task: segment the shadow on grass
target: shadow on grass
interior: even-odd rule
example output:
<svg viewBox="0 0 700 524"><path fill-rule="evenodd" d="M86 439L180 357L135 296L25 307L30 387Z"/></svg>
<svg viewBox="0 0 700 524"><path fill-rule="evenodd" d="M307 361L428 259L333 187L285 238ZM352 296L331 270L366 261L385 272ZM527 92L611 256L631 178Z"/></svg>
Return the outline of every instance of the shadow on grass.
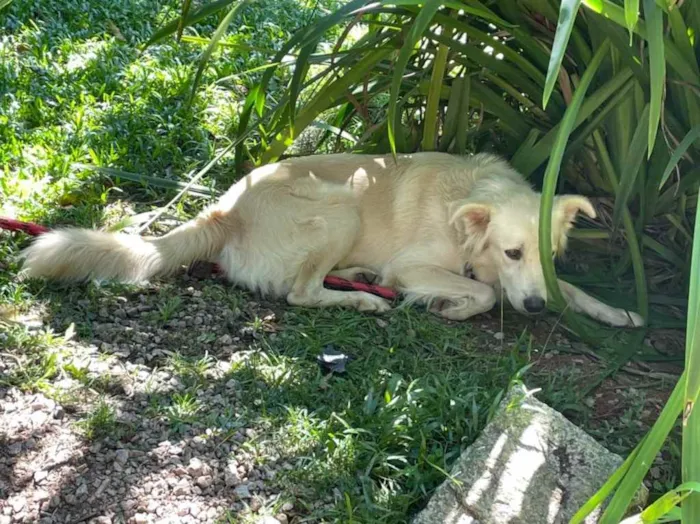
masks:
<svg viewBox="0 0 700 524"><path fill-rule="evenodd" d="M48 434L35 437L36 447L5 458L5 497L31 497L49 489L44 516L50 513L56 522L75 522L102 515L126 518L148 510L149 499L169 506L168 515L195 506L228 519L243 518L250 503L274 514L285 502L294 501L296 514L313 519L348 519L399 522L423 503L464 447L477 436L503 390L523 363L518 355L474 347L469 324L448 324L411 310L399 310L381 319L349 311L288 309L252 302L250 297L214 282L180 282L176 285L143 289L87 286L68 290L49 287L36 297L49 302L52 326L61 333L73 321L79 338L68 344L56 374L39 388L65 406L66 421L53 424ZM56 454L57 434L67 431L76 439L69 461L51 467L48 483L26 482L29 464L43 454ZM355 356L345 376L325 376L315 358L328 343ZM114 417L94 432L92 441L85 440L86 428L102 399L113 407ZM212 481L184 474L194 456L205 463ZM85 396L72 397L56 385L67 377ZM9 437L26 441L36 428L30 425ZM20 385L17 377L5 371L0 382ZM236 483L246 484L254 499L235 491ZM120 449L128 450L129 460L120 465L116 458ZM66 422L81 422L79 429Z"/></svg>

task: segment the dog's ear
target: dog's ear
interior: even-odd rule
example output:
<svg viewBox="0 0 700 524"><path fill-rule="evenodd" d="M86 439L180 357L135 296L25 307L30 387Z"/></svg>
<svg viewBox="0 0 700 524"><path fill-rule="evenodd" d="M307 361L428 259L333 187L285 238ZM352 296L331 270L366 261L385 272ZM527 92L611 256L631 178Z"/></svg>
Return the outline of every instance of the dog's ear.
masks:
<svg viewBox="0 0 700 524"><path fill-rule="evenodd" d="M478 251L483 249L486 239L488 229L492 216L493 209L487 204L472 202L463 202L455 206L454 210L451 215L450 224L454 225L465 237L465 246Z"/></svg>
<svg viewBox="0 0 700 524"><path fill-rule="evenodd" d="M561 254L565 250L567 242L567 235L570 229L572 229L577 216L581 212L591 218L595 218L597 214L592 204L588 198L577 195L562 195L555 197L552 221L553 225L553 243L557 254Z"/></svg>
<svg viewBox="0 0 700 524"><path fill-rule="evenodd" d="M589 199L585 197L577 195L563 195L555 197L554 205L554 212L553 221L558 221L560 225L567 229L573 227L574 222L579 212L586 214L589 218L595 218L597 215L595 209Z"/></svg>

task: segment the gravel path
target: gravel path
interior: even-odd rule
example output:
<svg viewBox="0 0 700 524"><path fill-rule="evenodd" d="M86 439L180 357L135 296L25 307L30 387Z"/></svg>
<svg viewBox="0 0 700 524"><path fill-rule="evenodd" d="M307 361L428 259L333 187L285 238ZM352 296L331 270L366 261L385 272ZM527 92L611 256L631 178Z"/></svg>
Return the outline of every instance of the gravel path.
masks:
<svg viewBox="0 0 700 524"><path fill-rule="evenodd" d="M0 524L38 522L44 523L179 522L183 523L224 521L282 523L295 521L294 501L282 499L270 484L279 466L273 458L258 465L248 445L255 440L259 429L240 412L237 380L225 377L234 363L245 359L249 342L255 338L255 330L244 320L262 317L269 327L275 314L216 285L178 287L177 283L166 288L152 286L133 293L96 293L96 297L80 299L77 291L51 314L22 319L36 334L50 325L58 332L73 323L80 325L81 337L71 333L57 340L49 351L60 364L50 380L39 381L35 393L0 386ZM29 365L19 351L15 354L3 353L0 376L18 378Z"/></svg>

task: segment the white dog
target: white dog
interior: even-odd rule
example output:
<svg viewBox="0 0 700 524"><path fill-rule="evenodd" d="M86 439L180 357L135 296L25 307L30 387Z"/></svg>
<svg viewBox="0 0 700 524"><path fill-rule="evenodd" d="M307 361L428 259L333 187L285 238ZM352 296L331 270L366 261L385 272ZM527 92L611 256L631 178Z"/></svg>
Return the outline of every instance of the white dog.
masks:
<svg viewBox="0 0 700 524"><path fill-rule="evenodd" d="M349 292L325 289L322 282L328 274L380 284L402 291L408 300L426 303L431 311L452 320L463 320L491 309L502 289L516 310L526 313L538 313L545 309L547 296L538 247L539 195L505 161L487 154L459 157L441 153L421 153L399 156L397 163L391 156L341 154L296 158L258 168L233 186L218 202L192 220L158 239L78 229L62 229L43 235L22 253L27 275L59 279L117 279L123 281L139 281L177 269L198 259L217 262L233 282L249 289L285 297L290 305L313 307L348 306L364 311L382 312L391 308L388 302L374 295L357 291ZM640 315L606 305L565 282L559 282L571 308L614 326L642 326ZM595 218L595 211L588 198L565 194L556 198L552 219L554 255L565 251L567 234L579 212Z"/></svg>

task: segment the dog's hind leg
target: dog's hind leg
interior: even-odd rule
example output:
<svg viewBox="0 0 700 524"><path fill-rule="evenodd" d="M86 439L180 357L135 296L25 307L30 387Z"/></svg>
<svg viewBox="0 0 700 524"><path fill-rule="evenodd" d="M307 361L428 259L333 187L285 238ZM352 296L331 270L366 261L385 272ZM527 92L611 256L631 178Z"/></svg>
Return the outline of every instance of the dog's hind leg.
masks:
<svg viewBox="0 0 700 524"><path fill-rule="evenodd" d="M321 307L342 306L370 312L384 312L392 308L387 301L373 294L357 291L338 291L324 288L323 280L351 249L360 228L360 219L356 208L336 205L332 206L319 203L321 214L306 221L304 225L309 242L305 245L314 246L308 253L300 267L291 290L287 297L288 304L309 307Z"/></svg>
<svg viewBox="0 0 700 524"><path fill-rule="evenodd" d="M489 285L470 279L435 266L419 266L398 269L393 272L392 278L397 281L402 292L407 295L409 301L415 301L427 304L430 312L451 320L464 320L475 315L489 311L496 304L496 297L494 289Z"/></svg>
<svg viewBox="0 0 700 524"><path fill-rule="evenodd" d="M639 314L610 306L592 297L569 283L559 280L560 287L568 302L570 308L577 312L584 313L595 319L612 326L617 327L639 327L644 326L644 320Z"/></svg>

